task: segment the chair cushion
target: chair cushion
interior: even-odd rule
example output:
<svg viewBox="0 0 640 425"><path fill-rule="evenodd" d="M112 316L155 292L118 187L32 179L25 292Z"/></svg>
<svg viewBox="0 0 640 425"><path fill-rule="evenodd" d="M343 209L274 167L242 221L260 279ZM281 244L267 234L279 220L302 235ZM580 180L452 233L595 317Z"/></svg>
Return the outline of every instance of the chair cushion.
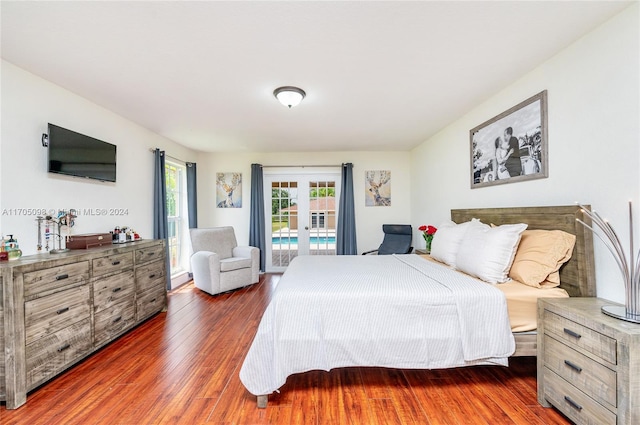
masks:
<svg viewBox="0 0 640 425"><path fill-rule="evenodd" d="M386 234L383 241L378 250L378 255L403 254L409 253L411 245L411 235L395 234Z"/></svg>
<svg viewBox="0 0 640 425"><path fill-rule="evenodd" d="M385 224L383 226L384 238L382 243L378 249L378 255L403 254L409 253L411 249L412 235L412 229L411 225L395 225Z"/></svg>
<svg viewBox="0 0 640 425"><path fill-rule="evenodd" d="M249 268L252 266L252 262L251 258L229 257L231 258L221 259L220 262L220 268L221 272L226 272L240 269L245 268Z"/></svg>
<svg viewBox="0 0 640 425"><path fill-rule="evenodd" d="M221 259L232 257L232 251L237 245L233 227L225 226L226 227L194 229L190 229L193 252L204 251L209 251L214 252L219 255Z"/></svg>

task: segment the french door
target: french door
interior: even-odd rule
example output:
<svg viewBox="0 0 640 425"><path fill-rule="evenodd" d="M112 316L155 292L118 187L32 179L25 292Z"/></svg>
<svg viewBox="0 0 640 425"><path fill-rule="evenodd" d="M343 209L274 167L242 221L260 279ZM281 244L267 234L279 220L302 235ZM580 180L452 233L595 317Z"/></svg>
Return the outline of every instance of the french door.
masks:
<svg viewBox="0 0 640 425"><path fill-rule="evenodd" d="M294 257L301 255L336 255L337 200L339 195L340 172L312 172L305 174L298 169L288 173L280 172L271 174L265 171L264 184L266 244L266 272L284 271Z"/></svg>

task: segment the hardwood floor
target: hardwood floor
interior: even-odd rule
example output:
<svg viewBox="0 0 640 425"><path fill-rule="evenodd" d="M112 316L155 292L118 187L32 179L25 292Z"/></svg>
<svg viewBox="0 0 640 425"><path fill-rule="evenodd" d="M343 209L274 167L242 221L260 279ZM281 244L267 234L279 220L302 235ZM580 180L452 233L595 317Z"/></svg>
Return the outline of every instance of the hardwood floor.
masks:
<svg viewBox="0 0 640 425"><path fill-rule="evenodd" d="M196 289L190 284L171 293L168 298L168 312L159 314L60 376L28 394L28 403L15 411L0 407L0 424L243 424L569 424L556 410L541 407L536 400L536 358L514 358L509 367L480 367L440 370L393 370L377 368L345 368L328 372L314 371L290 377L279 394L270 396L268 409L257 409L255 398L248 393L239 381L238 372L264 310L280 275L266 274L256 285L233 292L212 297Z"/></svg>

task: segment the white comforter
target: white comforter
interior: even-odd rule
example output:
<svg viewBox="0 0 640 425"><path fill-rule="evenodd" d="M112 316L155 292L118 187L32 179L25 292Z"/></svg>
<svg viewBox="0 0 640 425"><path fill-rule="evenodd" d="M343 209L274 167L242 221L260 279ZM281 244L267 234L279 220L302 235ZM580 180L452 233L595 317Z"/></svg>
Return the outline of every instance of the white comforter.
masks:
<svg viewBox="0 0 640 425"><path fill-rule="evenodd" d="M360 366L431 369L483 364L507 365L507 358L516 350L503 293L490 285L414 255L394 255L390 256L302 256L294 259L282 277L264 314L254 339L240 371L240 379L251 394L258 395L270 394L283 385L289 375L310 370L328 370L339 367Z"/></svg>

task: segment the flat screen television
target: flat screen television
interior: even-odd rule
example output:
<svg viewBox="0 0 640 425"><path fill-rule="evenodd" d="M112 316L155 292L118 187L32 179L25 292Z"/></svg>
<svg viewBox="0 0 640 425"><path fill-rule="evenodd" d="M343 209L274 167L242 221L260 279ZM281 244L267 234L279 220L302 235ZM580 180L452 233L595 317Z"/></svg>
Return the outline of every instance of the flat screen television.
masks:
<svg viewBox="0 0 640 425"><path fill-rule="evenodd" d="M116 182L116 145L112 144L48 123L48 172L111 182Z"/></svg>

